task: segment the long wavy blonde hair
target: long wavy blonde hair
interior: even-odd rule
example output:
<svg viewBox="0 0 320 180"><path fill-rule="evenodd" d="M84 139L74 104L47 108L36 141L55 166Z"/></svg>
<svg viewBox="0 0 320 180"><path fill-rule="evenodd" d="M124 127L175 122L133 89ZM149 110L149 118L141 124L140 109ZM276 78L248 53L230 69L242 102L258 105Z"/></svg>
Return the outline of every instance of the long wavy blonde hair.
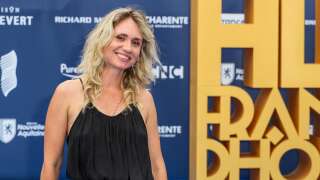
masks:
<svg viewBox="0 0 320 180"><path fill-rule="evenodd" d="M83 82L84 92L84 96L83 109L101 94L102 90L102 74L104 63L102 51L103 47L108 46L112 40L114 33L114 29L123 19L132 18L139 28L143 39L141 50L139 58L134 66L125 70L122 78L121 87L123 91L123 97L127 107L131 104L137 105L137 97L140 89L146 87L154 78L152 71L153 64L160 65L157 46L152 28L148 24L145 14L140 10L129 7L125 8L119 8L112 11L103 17L93 30L89 33L84 46L82 58L78 68L82 73L80 76Z"/></svg>

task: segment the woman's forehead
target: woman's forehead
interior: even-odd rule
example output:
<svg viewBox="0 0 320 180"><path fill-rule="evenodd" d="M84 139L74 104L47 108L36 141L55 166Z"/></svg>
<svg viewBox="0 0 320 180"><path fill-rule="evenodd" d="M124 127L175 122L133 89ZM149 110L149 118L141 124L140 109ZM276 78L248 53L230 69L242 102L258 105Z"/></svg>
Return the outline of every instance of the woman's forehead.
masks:
<svg viewBox="0 0 320 180"><path fill-rule="evenodd" d="M125 34L131 38L137 38L142 39L142 34L140 29L137 23L131 18L127 18L121 21L115 26L114 30L115 34Z"/></svg>

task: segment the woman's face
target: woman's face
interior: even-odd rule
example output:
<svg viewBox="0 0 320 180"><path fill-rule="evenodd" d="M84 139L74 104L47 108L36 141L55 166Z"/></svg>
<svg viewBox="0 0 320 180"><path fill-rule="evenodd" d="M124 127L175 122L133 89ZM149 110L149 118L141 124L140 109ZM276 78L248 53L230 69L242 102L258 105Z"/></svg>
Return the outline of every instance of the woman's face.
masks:
<svg viewBox="0 0 320 180"><path fill-rule="evenodd" d="M126 19L122 20L119 24L115 26L114 30L114 34L112 38L111 43L103 48L102 52L104 57L105 65L108 67L116 68L120 70L124 70L130 67L136 63L139 57L142 45L142 36L140 31L137 25L131 17Z"/></svg>

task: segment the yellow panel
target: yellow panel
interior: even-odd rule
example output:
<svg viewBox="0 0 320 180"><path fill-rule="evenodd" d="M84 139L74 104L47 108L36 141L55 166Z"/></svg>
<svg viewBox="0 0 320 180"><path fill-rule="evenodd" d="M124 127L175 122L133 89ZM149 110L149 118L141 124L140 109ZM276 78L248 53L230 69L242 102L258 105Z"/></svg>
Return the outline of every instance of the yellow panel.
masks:
<svg viewBox="0 0 320 180"><path fill-rule="evenodd" d="M305 11L305 1L299 0L281 0L281 57L281 69L280 71L281 75L280 86L284 88L294 88L305 87L316 88L320 87L320 80L319 76L315 76L320 74L320 64L304 64L304 46L305 38L304 33L305 27L304 23ZM319 37L317 41L317 50L319 50ZM317 31L317 36L319 36L319 27ZM318 58L320 56L317 54ZM316 23L319 24L319 21ZM319 15L319 11L317 14Z"/></svg>
<svg viewBox="0 0 320 180"><path fill-rule="evenodd" d="M304 64L304 1L298 0L281 0L281 11L279 8L280 0L261 1L257 0L246 0L247 20L248 24L226 25L221 23L221 0L191 0L191 38L190 115L190 180L233 179L239 179L239 168L246 168L258 169L259 173L252 178L265 179L286 179L281 174L279 168L279 161L286 152L293 149L299 149L305 154L301 159L300 167L293 178L304 179L315 179L319 177L320 170L319 151L319 131L317 130L317 136L311 136L312 143L308 142L309 138L308 130L310 117L310 109L320 113L320 101L305 90L304 87L320 87L319 68L319 64ZM245 83L249 86L255 88L262 88L261 92L254 105L248 94L240 88L231 86L220 86L221 48L246 48L245 75ZM251 157L243 157L239 154L240 150L240 144L242 140L256 141L261 145L254 150L259 153ZM320 62L320 30L319 26L320 12L320 3L316 0L317 6L316 50L316 62ZM218 156L219 162L217 168L207 168L207 151L212 151ZM289 110L284 102L278 86L291 88L289 95ZM208 112L208 96L214 97L218 102L213 112ZM214 135L215 139L208 137L208 125L216 125L219 129ZM274 111L278 116L278 123L274 127L270 127L269 123ZM231 115L231 98L237 100L237 110L234 116ZM281 29L279 26L281 16ZM281 58L281 67L279 63ZM315 127L318 128L320 123Z"/></svg>
<svg viewBox="0 0 320 180"><path fill-rule="evenodd" d="M258 155L253 154L248 156L242 156L241 158L240 151L240 141L237 139L231 139L230 144L230 159L232 159L232 163L230 169L230 178L231 180L236 179L240 179L240 168L260 169L259 170L259 177L255 179L264 180L269 180L269 174L270 168L271 168L269 159L270 153L270 142L266 139L259 141L259 145L255 147Z"/></svg>
<svg viewBox="0 0 320 180"><path fill-rule="evenodd" d="M272 144L276 145L284 136L281 132L277 127L273 127L267 132L266 136L272 143Z"/></svg>
<svg viewBox="0 0 320 180"><path fill-rule="evenodd" d="M272 163L270 172L273 179L281 180L290 179L316 180L319 176L320 168L320 163L319 159L320 159L319 153L315 146L308 142L300 139L295 139L297 140L286 140L274 148L271 155L271 161ZM306 155L304 156L300 156L299 160L299 164L300 164L296 170L299 173L295 173L292 177L284 178L281 174L279 166L281 158L282 158L285 153L292 149L298 149Z"/></svg>

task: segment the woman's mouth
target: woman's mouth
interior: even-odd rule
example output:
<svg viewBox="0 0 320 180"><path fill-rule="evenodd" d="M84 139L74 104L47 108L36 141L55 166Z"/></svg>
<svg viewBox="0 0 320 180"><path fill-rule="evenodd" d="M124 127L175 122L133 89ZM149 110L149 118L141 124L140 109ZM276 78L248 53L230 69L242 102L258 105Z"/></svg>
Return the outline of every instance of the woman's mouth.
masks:
<svg viewBox="0 0 320 180"><path fill-rule="evenodd" d="M115 54L121 59L119 60L128 61L132 58L131 57L123 53L116 52Z"/></svg>

